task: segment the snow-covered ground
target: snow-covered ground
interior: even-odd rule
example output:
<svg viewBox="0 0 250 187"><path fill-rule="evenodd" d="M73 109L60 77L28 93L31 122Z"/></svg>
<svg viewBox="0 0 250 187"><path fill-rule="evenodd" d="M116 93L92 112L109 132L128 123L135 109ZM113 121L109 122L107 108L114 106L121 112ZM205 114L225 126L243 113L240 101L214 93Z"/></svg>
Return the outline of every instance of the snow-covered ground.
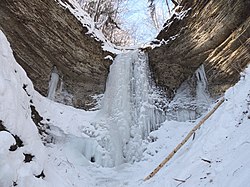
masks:
<svg viewBox="0 0 250 187"><path fill-rule="evenodd" d="M246 69L238 83L227 91L225 95L226 100L222 105L205 123L196 133L194 139L189 140L173 158L151 179L144 182L143 180L174 148L201 118L193 122L165 121L158 130L153 131L143 142L145 150L142 154L140 161L123 163L114 167L104 167L97 163L94 156L96 152L102 153L99 143L95 138L107 132L92 123L98 119L101 111L94 111L88 112L60 104L43 97L35 91L31 82L22 68L15 62L9 43L4 35L0 30L0 125L0 170L0 186L41 187L63 186L67 187L72 186L82 187L103 186L110 187L117 186L127 186L131 187L142 186L168 186L226 186L249 186L250 180L250 80L250 68ZM11 145L16 144L17 136L23 141L10 150ZM6 131L2 131L4 126Z"/></svg>

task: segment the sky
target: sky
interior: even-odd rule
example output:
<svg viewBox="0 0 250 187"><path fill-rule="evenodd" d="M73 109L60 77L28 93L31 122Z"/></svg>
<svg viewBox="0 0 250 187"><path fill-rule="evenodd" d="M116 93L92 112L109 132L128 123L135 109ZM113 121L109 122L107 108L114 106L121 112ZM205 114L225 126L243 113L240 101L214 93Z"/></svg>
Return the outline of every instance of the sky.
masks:
<svg viewBox="0 0 250 187"><path fill-rule="evenodd" d="M150 15L148 9L148 5L149 5L147 0L127 0L129 1L125 1L123 6L126 7L124 11L121 15L123 22L121 27L130 32L131 32L136 44L140 43L144 43L151 40L156 37L160 30L157 30L154 26L152 20L150 19ZM167 18L169 18L169 14L167 8L165 0L155 0L156 4L156 7L158 18L160 25L163 25ZM173 6L171 2L170 1L169 3L172 8Z"/></svg>

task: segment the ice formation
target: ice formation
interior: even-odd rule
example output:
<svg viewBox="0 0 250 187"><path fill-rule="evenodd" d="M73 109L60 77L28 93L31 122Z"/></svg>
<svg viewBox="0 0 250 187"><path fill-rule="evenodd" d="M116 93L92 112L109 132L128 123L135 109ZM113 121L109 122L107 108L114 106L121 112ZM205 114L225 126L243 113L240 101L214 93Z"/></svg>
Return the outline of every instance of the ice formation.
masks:
<svg viewBox="0 0 250 187"><path fill-rule="evenodd" d="M169 119L173 119L179 121L195 120L196 119L202 115L207 109L210 104L211 104L212 100L209 95L207 88L207 81L206 74L204 69L204 65L202 64L195 72L192 78L184 82L181 86L177 91L175 96L172 102L170 103L167 114Z"/></svg>
<svg viewBox="0 0 250 187"><path fill-rule="evenodd" d="M151 131L155 130L164 119L162 114L162 110L155 106L154 103L157 99L157 95L154 90L150 81L147 55L140 51L136 50L131 52L121 54L116 57L110 68L110 72L106 86L106 89L103 100L102 107L99 114L100 120L93 123L96 128L101 128L105 132L102 136L96 137L97 141L102 148L105 159L100 159L100 157L97 153L98 160L94 159L101 165L111 167L119 165L125 162L131 162L140 160L143 150L142 141L148 136Z"/></svg>
<svg viewBox="0 0 250 187"><path fill-rule="evenodd" d="M58 72L56 66L54 66L51 73L51 76L49 84L48 94L48 98L52 100L56 99L55 98L56 91L59 80L59 77Z"/></svg>
<svg viewBox="0 0 250 187"><path fill-rule="evenodd" d="M207 89L207 80L205 71L203 63L196 71L195 73L197 81L196 92L196 99L199 103L206 104L210 101L210 99Z"/></svg>

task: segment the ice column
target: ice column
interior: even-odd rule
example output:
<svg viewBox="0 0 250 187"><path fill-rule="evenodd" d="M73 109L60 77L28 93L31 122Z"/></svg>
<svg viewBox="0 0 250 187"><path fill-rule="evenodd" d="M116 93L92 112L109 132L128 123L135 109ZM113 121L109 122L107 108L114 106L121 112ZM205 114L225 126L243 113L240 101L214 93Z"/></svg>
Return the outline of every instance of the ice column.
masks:
<svg viewBox="0 0 250 187"><path fill-rule="evenodd" d="M48 93L48 98L52 100L56 99L55 98L55 95L59 79L58 71L56 67L57 66L53 66L52 73L51 71L51 76L49 84Z"/></svg>

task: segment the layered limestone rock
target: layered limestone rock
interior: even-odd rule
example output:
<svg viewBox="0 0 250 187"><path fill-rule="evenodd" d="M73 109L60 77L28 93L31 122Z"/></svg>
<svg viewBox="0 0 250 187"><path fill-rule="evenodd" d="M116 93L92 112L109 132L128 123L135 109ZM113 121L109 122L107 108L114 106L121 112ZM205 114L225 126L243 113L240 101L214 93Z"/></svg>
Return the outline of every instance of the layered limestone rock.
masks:
<svg viewBox="0 0 250 187"><path fill-rule="evenodd" d="M185 80L192 76L196 69L203 63L207 75L209 91L213 96L217 96L223 93L229 87L238 81L241 72L250 61L250 0L183 0L180 5L181 12L177 13L165 24L165 28L158 35L157 39L162 40L164 44L159 47L149 51L149 61L157 84L161 87L165 89L168 96L172 97L175 91L181 84Z"/></svg>
<svg viewBox="0 0 250 187"><path fill-rule="evenodd" d="M90 35L86 35L87 29L66 9L62 7L54 0L38 0L34 1L26 0L0 0L0 28L5 34L11 44L16 60L25 70L35 86L36 90L45 96L47 96L51 72L54 66L56 66L60 79L59 88L61 84L62 94L56 95L61 101L78 107L87 109L92 107L92 95L104 92L105 84L109 69L110 61L103 59L109 53L102 51L101 43L96 40Z"/></svg>

